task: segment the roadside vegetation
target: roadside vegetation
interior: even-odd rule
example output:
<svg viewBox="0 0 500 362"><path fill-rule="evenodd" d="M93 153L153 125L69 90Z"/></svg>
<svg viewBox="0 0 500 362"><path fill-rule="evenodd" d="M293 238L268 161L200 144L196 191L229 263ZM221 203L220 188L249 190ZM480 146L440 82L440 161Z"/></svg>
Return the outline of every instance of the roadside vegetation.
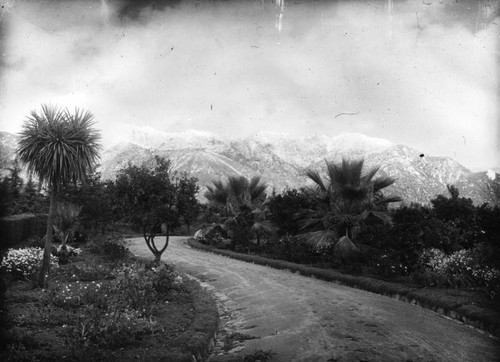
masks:
<svg viewBox="0 0 500 362"><path fill-rule="evenodd" d="M7 361L117 361L148 360L191 361L195 355L199 360L207 356L209 342L217 328L218 318L215 304L198 284L178 274L170 266L160 263L161 254L167 249L170 233L192 225L200 207L195 197L197 190L196 179L172 171L168 160L157 158L151 167L127 165L119 173L116 181L102 181L96 172L99 134L92 127L92 114L78 110L74 112L44 105L40 112L34 111L25 123L20 136L18 159L0 182L0 216L12 216L2 221L0 269L1 282L0 329L0 359ZM154 257L150 262L130 256L123 239L124 234L143 236ZM156 235L161 235L163 243L157 247ZM27 182L21 176L26 170L28 177Z"/></svg>
<svg viewBox="0 0 500 362"><path fill-rule="evenodd" d="M428 205L410 204L393 205L401 201L399 195L385 195L384 190L397 180L376 176L378 168L363 171L363 161L344 161L338 164L327 162L326 178L315 172L307 173L316 186L290 190L262 199L254 214L265 215L259 222L265 225L270 223L258 241L256 237L238 238L235 227L217 214L215 220L195 235L196 241L222 249L252 254L354 274L407 283L416 286L434 288L454 288L475 293L497 301L500 295L500 208L496 205L474 205L471 199L460 197L458 188L448 184L448 195L437 195ZM209 208L221 209L220 200L214 201L208 194ZM229 201L225 208L234 209Z"/></svg>
<svg viewBox="0 0 500 362"><path fill-rule="evenodd" d="M92 127L92 114L78 110L73 113L44 105L41 112L33 112L25 124L18 150L18 160L8 169L1 165L5 175L0 182L0 216L12 216L10 227L3 230L1 267L2 360L128 360L143 356L151 360L165 358L165 349L173 361L205 353L202 346L208 339L197 334L198 341L189 340L189 332L195 322L195 306L202 297L194 285L160 262L162 255L168 252L170 234L194 234L194 239L208 247L235 252L239 255L271 258L279 263L293 262L339 274L363 276L400 283L436 294L464 295L474 304L500 312L495 306L500 298L500 210L498 205L474 205L471 199L460 197L459 189L449 184L447 195L436 195L426 206L401 204L401 195L392 195L387 191L397 180L379 175L379 166L367 170L363 160L347 160L337 163L327 161L325 172L307 171L313 186L267 194L266 182L258 177L231 176L214 182L205 190L200 190L195 177L173 171L170 160L157 157L150 164L126 166L119 171L115 180L102 180L97 170L99 134ZM152 254L150 263L130 258L123 242L124 234L142 236ZM215 306L203 310L208 314L196 331L217 328ZM197 194L201 191L207 201L203 204L198 203Z"/></svg>

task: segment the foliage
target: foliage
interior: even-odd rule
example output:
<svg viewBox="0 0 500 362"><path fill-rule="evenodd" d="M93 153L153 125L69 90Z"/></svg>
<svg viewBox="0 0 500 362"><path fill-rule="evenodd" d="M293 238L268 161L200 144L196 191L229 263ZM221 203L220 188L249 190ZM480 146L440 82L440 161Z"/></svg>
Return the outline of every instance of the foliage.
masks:
<svg viewBox="0 0 500 362"><path fill-rule="evenodd" d="M223 229L217 230L217 226L209 228L200 229L194 236L194 239L204 244L213 246L217 248L224 249L231 244L231 240L224 237L225 233Z"/></svg>
<svg viewBox="0 0 500 362"><path fill-rule="evenodd" d="M186 173L182 173L180 178L176 179L177 193L177 208L180 216L184 224L186 224L189 232L189 229L192 224L198 217L200 213L201 209L200 205L196 197L199 190L199 186L197 184L197 179L192 177L190 178Z"/></svg>
<svg viewBox="0 0 500 362"><path fill-rule="evenodd" d="M293 189L291 190L286 190L281 193L270 198L268 205L271 215L271 219L273 223L277 228L277 234L283 236L287 234L296 235L300 232L300 227L297 221L297 215L301 210L314 208L313 201L310 194L304 189L297 190Z"/></svg>
<svg viewBox="0 0 500 362"><path fill-rule="evenodd" d="M476 220L480 230L481 238L484 244L484 255L486 262L500 269L500 207L496 206L492 207L486 203L476 208Z"/></svg>
<svg viewBox="0 0 500 362"><path fill-rule="evenodd" d="M37 274L40 268L40 263L43 257L43 251L41 248L31 247L30 248L14 249L9 249L3 259L1 265L0 270L6 273L15 280L26 280L30 282L35 282ZM51 256L50 260L51 268L56 269L58 266L57 258L55 256Z"/></svg>
<svg viewBox="0 0 500 362"><path fill-rule="evenodd" d="M114 349L134 345L143 337L150 334L155 327L155 323L151 320L141 316L137 311L113 309L109 311L98 308L93 305L84 305L83 312L79 315L77 324L70 329L69 333L76 337L76 340L85 346L89 345Z"/></svg>
<svg viewBox="0 0 500 362"><path fill-rule="evenodd" d="M434 199L430 200L437 218L447 221L455 221L460 224L467 223L474 219L474 206L471 198L459 197L459 190L453 185L447 185L447 189L451 197L447 197L443 195L439 195Z"/></svg>
<svg viewBox="0 0 500 362"><path fill-rule="evenodd" d="M41 193L41 184L37 186L31 176L25 184L19 175L21 171L19 164L16 162L13 167L8 169L10 171L10 175L5 176L0 182L0 216L11 215L15 215L25 213L42 213L48 211L48 206L47 197Z"/></svg>
<svg viewBox="0 0 500 362"><path fill-rule="evenodd" d="M261 237L271 233L273 229L268 219L269 211L265 203L266 197L265 191L267 186L261 182L260 177L254 177L250 180L243 176L238 177L234 176L229 176L227 182L222 182L221 180L213 181L211 186L207 186L207 190L205 194L210 206L208 210L212 212L211 217L226 230L232 241L232 248L240 247L247 248L251 237L256 237L259 245Z"/></svg>
<svg viewBox="0 0 500 362"><path fill-rule="evenodd" d="M0 181L0 217L6 216L10 213L9 208L11 199L11 195L10 186L7 180L5 178Z"/></svg>
<svg viewBox="0 0 500 362"><path fill-rule="evenodd" d="M450 197L439 195L434 199L431 200L434 214L436 218L445 222L455 227L458 232L460 240L455 241L455 249L470 248L482 237L476 217L476 210L471 199L467 198L459 197L459 191L454 185L447 185L447 187Z"/></svg>
<svg viewBox="0 0 500 362"><path fill-rule="evenodd" d="M112 270L99 264L87 265L83 268L77 266L71 270L73 282L65 283L55 283L45 290L40 300L40 306L50 314L50 309L59 308L68 311L79 310L75 321L73 317L68 320L66 334L81 346L94 346L114 349L136 344L138 340L154 332L157 327L154 316L160 302L164 301L173 289L181 289L183 284L182 278L171 269L164 265L157 268L148 268L144 264L136 262L118 266ZM99 275L107 280L94 280L85 282L81 279L92 279ZM75 314L70 312L68 316Z"/></svg>
<svg viewBox="0 0 500 362"><path fill-rule="evenodd" d="M100 229L103 235L106 231L107 227L117 220L117 200L115 199L114 182L110 180L102 181L100 173L95 171L91 173L87 173L82 181L76 183L72 183L64 186L60 193L60 198L66 202L81 206L81 211L79 215L80 222L83 228L91 230Z"/></svg>
<svg viewBox="0 0 500 362"><path fill-rule="evenodd" d="M111 295L111 290L109 285L96 281L81 283L78 279L75 283L63 284L55 283L44 290L40 300L41 304L47 306L54 306L66 308L79 308L85 305L94 305L104 309L108 306L109 298Z"/></svg>
<svg viewBox="0 0 500 362"><path fill-rule="evenodd" d="M151 315L155 307L155 301L159 298L154 287L154 272L145 268L144 264L135 263L124 265L115 269L114 274L115 278L115 282L113 286L113 303L117 304L121 304L139 312L143 316Z"/></svg>
<svg viewBox="0 0 500 362"><path fill-rule="evenodd" d="M155 257L155 262L159 262L162 254L168 246L170 233L172 229L180 225L180 215L178 206L179 196L179 184L186 185L195 182L188 180L186 175L182 176L183 182L175 182L176 173L171 171L171 161L155 156L156 166L152 169L142 166L135 166L130 164L125 168L119 171L115 186L117 201L121 201L121 212L126 220L141 228L147 245ZM159 248L155 243L155 237L162 232L162 226L165 230L165 242L163 247ZM190 192L194 192L195 188L186 188L182 190L182 199L184 203Z"/></svg>
<svg viewBox="0 0 500 362"><path fill-rule="evenodd" d="M98 157L98 152L100 147L97 143L101 135L93 129L93 114L76 109L72 114L68 109L62 110L57 107L42 105L41 113L33 110L23 125L17 149L17 154L22 164L26 165L30 175L36 175L41 182L48 184L50 196L50 206L47 224L47 231L43 258L38 280L39 286L44 286L46 273L49 267L50 250L52 239L52 229L57 193L65 183L81 181L87 172L92 169Z"/></svg>
<svg viewBox="0 0 500 362"><path fill-rule="evenodd" d="M332 261L331 257L333 245L325 245L320 249L316 248L308 243L301 242L300 236L290 235L283 236L274 238L267 243L265 245L263 249L264 252L280 259L292 262L301 263L312 263Z"/></svg>
<svg viewBox="0 0 500 362"><path fill-rule="evenodd" d="M109 239L104 238L100 239L97 238L89 242L87 246L90 252L97 254L102 254L107 260L112 261L118 261L123 259L128 256L128 248L124 247L123 240L119 240L108 238Z"/></svg>
<svg viewBox="0 0 500 362"><path fill-rule="evenodd" d="M13 212L14 214L17 213L29 212L34 213L47 213L49 209L48 200L47 196L42 193L42 184L36 185L32 178L30 177L24 187L19 197L16 201L16 207Z"/></svg>
<svg viewBox="0 0 500 362"><path fill-rule="evenodd" d="M409 268L407 265L390 254L381 254L375 262L375 268L378 274L388 277L409 275Z"/></svg>
<svg viewBox="0 0 500 362"><path fill-rule="evenodd" d="M72 258L76 257L81 254L81 249L72 247L68 245L60 245L56 247L53 247L52 251L52 255L56 256L58 258L58 262L61 264L65 264Z"/></svg>
<svg viewBox="0 0 500 362"><path fill-rule="evenodd" d="M78 217L81 211L82 207L66 202L59 202L56 204L55 217L54 228L60 239L62 243L62 246L66 246L66 243L71 240L76 227L77 227Z"/></svg>
<svg viewBox="0 0 500 362"><path fill-rule="evenodd" d="M114 278L113 273L112 274L113 268L108 264L103 264L95 262L87 262L82 264L71 264L68 272L71 276L71 280L74 281L78 280L86 282L91 281L105 280Z"/></svg>
<svg viewBox="0 0 500 362"><path fill-rule="evenodd" d="M434 285L440 287L446 286L461 287L468 287L466 288L485 286L493 299L499 292L497 283L500 278L500 270L481 263L475 250L460 250L448 255L438 249L425 249L419 260L419 264L425 273L425 282L430 285Z"/></svg>
<svg viewBox="0 0 500 362"><path fill-rule="evenodd" d="M306 240L317 247L332 243L338 237L344 235L354 241L363 224L369 217L375 217L389 224L391 220L387 212L387 205L393 202L401 201L400 197L394 196L387 197L382 193L383 189L393 184L395 179L387 177L374 178L380 167L375 167L364 172L364 159L352 161L344 159L338 164L326 161L327 177L325 182L317 171L308 170L306 174L316 184L316 188L310 191L310 195L315 201L316 207L301 211L302 229L306 234Z"/></svg>
<svg viewBox="0 0 500 362"><path fill-rule="evenodd" d="M97 142L101 136L93 129L93 114L78 109L72 114L68 109L62 110L55 106L42 105L42 112L33 111L24 124L21 132L17 153L21 162L26 165L29 173L37 175L40 180L46 183L51 187L58 189L64 184L72 181L76 182L82 179L88 170L92 169L95 161L98 157L98 151L100 147Z"/></svg>

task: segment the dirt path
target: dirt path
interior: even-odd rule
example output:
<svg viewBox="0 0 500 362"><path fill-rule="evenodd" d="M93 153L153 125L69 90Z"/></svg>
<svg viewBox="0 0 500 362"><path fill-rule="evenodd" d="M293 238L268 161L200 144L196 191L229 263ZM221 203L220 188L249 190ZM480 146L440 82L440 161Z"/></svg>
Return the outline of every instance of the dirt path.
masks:
<svg viewBox="0 0 500 362"><path fill-rule="evenodd" d="M221 256L192 249L186 244L186 238L174 237L164 255L163 260L202 282L217 298L222 316L221 328L213 360L225 360L220 355L247 355L257 350L274 351L273 361L499 361L500 342L474 329L422 308L393 299L368 292L283 271L235 260ZM131 239L129 248L138 255L153 258L143 239ZM235 333L257 337L234 344L228 352L227 337Z"/></svg>

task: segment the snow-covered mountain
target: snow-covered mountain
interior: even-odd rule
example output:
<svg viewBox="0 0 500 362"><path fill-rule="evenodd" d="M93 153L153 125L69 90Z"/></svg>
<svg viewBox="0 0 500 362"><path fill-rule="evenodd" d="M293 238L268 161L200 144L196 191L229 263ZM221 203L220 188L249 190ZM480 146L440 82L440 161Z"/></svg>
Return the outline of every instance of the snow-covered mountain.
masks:
<svg viewBox="0 0 500 362"><path fill-rule="evenodd" d="M225 178L230 175L243 175L249 177L259 174L268 185L270 190L274 189L279 192L287 188L298 188L312 184L305 176L306 169L315 169L321 171L325 169L325 161L339 161L343 158L365 158L366 167L380 166L379 175L388 175L397 179L396 183L389 188L388 192L401 196L407 202L427 203L438 194L447 194L446 184L453 184L457 186L462 196L472 198L477 205L486 202L497 204L500 198L500 175L493 171L474 173L450 158L427 155L418 150L402 145L396 145L386 140L359 134L343 134L333 137L322 135L310 135L299 137L275 133L260 133L243 138L231 138L221 137L211 133L191 130L177 133L164 133L148 128L137 128L132 131L127 139L104 149L102 153L100 170L103 178L113 178L118 170L125 167L127 163L152 165L155 155L171 159L174 170L187 173L198 178L202 194L213 179ZM0 132L0 140L12 140L4 133ZM8 142L4 148L10 149L12 144Z"/></svg>

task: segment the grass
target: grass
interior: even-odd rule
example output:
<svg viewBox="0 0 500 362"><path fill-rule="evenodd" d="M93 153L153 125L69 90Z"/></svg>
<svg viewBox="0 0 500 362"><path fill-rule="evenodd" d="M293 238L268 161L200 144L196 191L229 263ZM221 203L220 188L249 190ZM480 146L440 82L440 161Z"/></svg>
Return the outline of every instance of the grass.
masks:
<svg viewBox="0 0 500 362"><path fill-rule="evenodd" d="M91 252L97 246L91 245L78 256L51 274L48 289L33 289L29 283L21 280L7 281L1 338L4 347L0 353L0 361L129 361L136 360L159 361L192 361L193 356L206 357L210 342L217 329L218 317L215 304L208 294L195 282L177 275L166 267L158 279L154 279L155 272L147 270L144 265L127 257L115 259Z"/></svg>

